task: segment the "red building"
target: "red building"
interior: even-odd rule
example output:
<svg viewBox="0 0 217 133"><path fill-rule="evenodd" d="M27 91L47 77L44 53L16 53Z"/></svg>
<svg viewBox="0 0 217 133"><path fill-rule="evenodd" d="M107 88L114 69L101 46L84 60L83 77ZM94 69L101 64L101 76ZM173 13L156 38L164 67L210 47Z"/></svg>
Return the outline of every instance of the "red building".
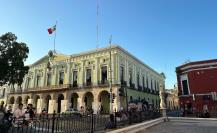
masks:
<svg viewBox="0 0 217 133"><path fill-rule="evenodd" d="M203 61L191 62L187 63L176 68L177 78L178 83L179 99L180 108L183 110L187 111L188 113L203 112L206 110L211 113L217 112L217 94L216 96L217 90L217 59L212 59L214 60L207 60Z"/></svg>

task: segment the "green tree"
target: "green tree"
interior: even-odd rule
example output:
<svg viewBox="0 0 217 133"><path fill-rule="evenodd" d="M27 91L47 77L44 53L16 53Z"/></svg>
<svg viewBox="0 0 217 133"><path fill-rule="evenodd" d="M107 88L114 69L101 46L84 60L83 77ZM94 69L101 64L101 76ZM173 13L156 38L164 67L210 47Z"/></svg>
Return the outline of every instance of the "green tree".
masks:
<svg viewBox="0 0 217 133"><path fill-rule="evenodd" d="M29 49L25 43L21 42L17 42L17 38L16 35L10 32L9 32L5 34L3 34L0 38L0 85L3 85L7 83L12 85L17 84L20 86L22 84L24 76L28 73L29 66L24 66L24 62L28 57Z"/></svg>

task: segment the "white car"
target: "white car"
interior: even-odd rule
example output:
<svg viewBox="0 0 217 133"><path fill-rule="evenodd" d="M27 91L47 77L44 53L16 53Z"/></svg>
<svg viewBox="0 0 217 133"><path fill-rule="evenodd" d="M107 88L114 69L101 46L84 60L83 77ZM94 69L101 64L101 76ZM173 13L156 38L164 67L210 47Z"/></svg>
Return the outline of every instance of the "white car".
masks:
<svg viewBox="0 0 217 133"><path fill-rule="evenodd" d="M69 109L68 109L63 113L68 114L80 114L80 112L76 109L71 108Z"/></svg>

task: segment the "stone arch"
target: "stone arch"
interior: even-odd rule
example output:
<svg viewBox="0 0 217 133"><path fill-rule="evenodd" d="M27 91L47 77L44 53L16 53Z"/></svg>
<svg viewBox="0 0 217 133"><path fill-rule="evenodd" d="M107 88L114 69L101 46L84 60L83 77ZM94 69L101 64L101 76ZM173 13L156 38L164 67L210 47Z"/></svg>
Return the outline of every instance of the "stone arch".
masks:
<svg viewBox="0 0 217 133"><path fill-rule="evenodd" d="M30 96L27 95L24 99L24 104L28 104L28 99L30 99Z"/></svg>
<svg viewBox="0 0 217 133"><path fill-rule="evenodd" d="M51 100L51 96L50 95L46 95L48 96L45 96L45 102L44 100L45 104L45 109L48 113L49 105L49 100Z"/></svg>
<svg viewBox="0 0 217 133"><path fill-rule="evenodd" d="M34 103L35 108L37 109L38 103L39 98L40 100L40 96L39 95L35 95L33 99L35 100L33 101Z"/></svg>
<svg viewBox="0 0 217 133"><path fill-rule="evenodd" d="M101 112L99 113L109 113L109 108L110 110L109 106L110 108L110 93L108 91L104 90L100 92L98 96L98 100L101 104L98 110L99 111Z"/></svg>
<svg viewBox="0 0 217 133"><path fill-rule="evenodd" d="M20 96L18 96L16 100L16 104L21 104L22 102L22 97Z"/></svg>
<svg viewBox="0 0 217 133"><path fill-rule="evenodd" d="M64 95L63 94L59 94L58 96L57 103L57 113L60 113L61 111L61 101L64 100Z"/></svg>
<svg viewBox="0 0 217 133"><path fill-rule="evenodd" d="M85 107L88 108L92 108L92 104L94 100L94 97L92 93L90 92L86 92L83 97L83 102L85 103Z"/></svg>
<svg viewBox="0 0 217 133"><path fill-rule="evenodd" d="M71 95L71 99L70 100L71 104L70 107L74 109L78 109L78 101L79 95L76 93L72 93Z"/></svg>
<svg viewBox="0 0 217 133"><path fill-rule="evenodd" d="M12 96L9 100L9 104L14 104L15 100L16 99Z"/></svg>

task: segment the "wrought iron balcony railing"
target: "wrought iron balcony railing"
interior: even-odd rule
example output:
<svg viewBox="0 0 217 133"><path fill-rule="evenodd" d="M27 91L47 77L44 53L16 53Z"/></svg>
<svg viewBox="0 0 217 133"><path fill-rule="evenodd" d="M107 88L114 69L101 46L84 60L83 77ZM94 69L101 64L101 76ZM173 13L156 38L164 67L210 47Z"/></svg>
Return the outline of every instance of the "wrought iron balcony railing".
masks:
<svg viewBox="0 0 217 133"><path fill-rule="evenodd" d="M41 87L29 88L28 91L43 91L54 90L63 89L67 89L72 88L72 85L70 84L59 84L61 85L57 85L45 86Z"/></svg>
<svg viewBox="0 0 217 133"><path fill-rule="evenodd" d="M100 80L102 81L98 81L98 86L102 87L107 86L109 86L109 81L107 80Z"/></svg>

